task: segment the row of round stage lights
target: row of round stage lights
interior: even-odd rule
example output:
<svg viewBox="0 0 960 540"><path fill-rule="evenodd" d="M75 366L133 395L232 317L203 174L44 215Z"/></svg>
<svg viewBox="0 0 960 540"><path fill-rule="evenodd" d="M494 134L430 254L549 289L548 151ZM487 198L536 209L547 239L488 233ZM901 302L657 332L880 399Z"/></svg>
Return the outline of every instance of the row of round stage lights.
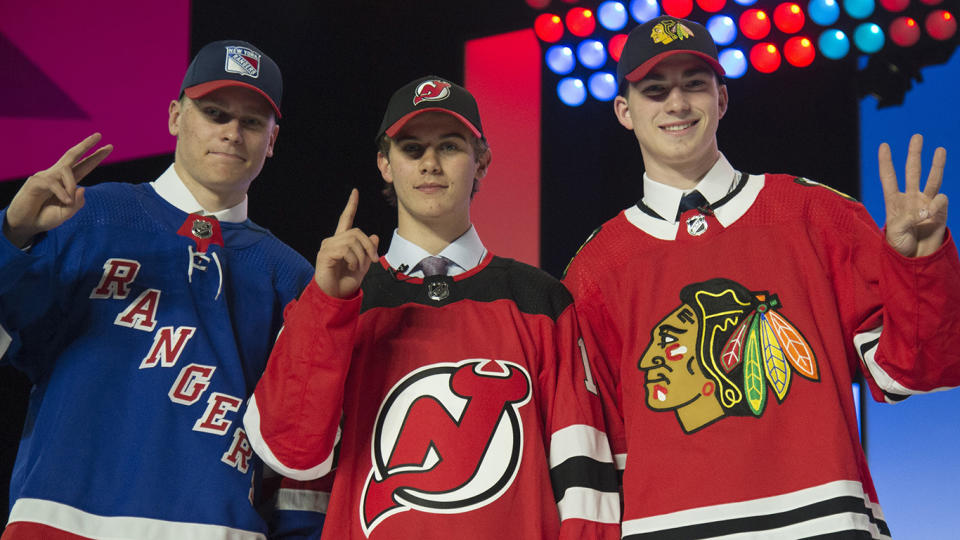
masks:
<svg viewBox="0 0 960 540"><path fill-rule="evenodd" d="M540 41L556 44L567 32L579 38L586 38L594 33L597 23L607 30L616 32L625 28L630 19L643 23L660 15L660 4L655 0L631 0L628 6L617 0L606 0L599 5L596 12L582 7L573 7L563 17L545 12L535 19L534 30ZM627 34L617 33L604 43L596 39L584 39L574 48L561 44L548 48L545 57L548 68L559 76L573 72L577 62L589 69L600 69L606 64L608 56L618 62ZM578 77L564 77L557 85L558 96L566 105L579 106L585 101L588 93L601 102L612 100L617 92L615 74L607 71L596 71L584 82ZM772 25L785 34L795 34L805 26L806 17L800 5L788 1L777 5L773 12ZM807 67L815 60L816 52L813 42L805 36L797 35L788 39L783 47L783 58L794 67ZM771 32L771 19L763 9L748 9L739 16L739 32L756 42L764 38ZM850 39L841 29L829 28L820 34L816 44L822 55L833 60L844 58L850 52ZM759 42L750 49L749 62L758 72L773 73L782 64L781 51L771 43ZM853 42L863 54L874 54L883 47L886 39L883 30L875 23L865 22L855 27ZM950 12L941 9L932 11L925 17L924 26L929 36L937 40L949 40L956 32L956 19ZM911 17L901 16L892 21L888 28L890 39L900 47L913 46L921 37L920 25ZM720 47L733 43L737 37L738 23L729 15L717 14L708 19L706 26L714 40ZM822 27L830 26L839 19L841 7L836 0L809 0L807 8L811 20ZM721 49L719 59L729 78L741 78L747 71L747 56L739 48ZM874 0L842 0L844 11L853 19L863 19L875 12ZM663 10L669 15L682 18L691 14L694 0L662 0ZM879 0L884 9L895 13L906 10L911 0ZM725 6L726 0L695 0L704 11L717 12ZM526 0L530 6L539 9L549 4L549 0ZM758 0L733 0L744 7L752 5ZM919 0L929 6L938 5L943 0ZM577 0L563 0L571 4Z"/></svg>

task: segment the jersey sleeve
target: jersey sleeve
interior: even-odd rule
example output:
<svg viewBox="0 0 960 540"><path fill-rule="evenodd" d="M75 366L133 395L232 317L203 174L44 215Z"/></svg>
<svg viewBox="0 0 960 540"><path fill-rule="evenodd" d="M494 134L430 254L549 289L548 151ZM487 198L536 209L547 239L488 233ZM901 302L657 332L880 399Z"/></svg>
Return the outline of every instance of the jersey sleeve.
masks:
<svg viewBox="0 0 960 540"><path fill-rule="evenodd" d="M284 477L276 477L278 483L268 521L270 528L270 539L275 540L319 540L326 517L333 482L334 472L330 472L318 479L307 481L299 481Z"/></svg>
<svg viewBox="0 0 960 540"><path fill-rule="evenodd" d="M898 402L912 395L960 387L960 263L953 239L948 233L941 248L929 256L914 258L905 257L889 246L880 234L882 244L877 248L875 260L878 267L878 278L875 289L880 307L859 325L853 338L856 351L866 369L873 397L879 401Z"/></svg>
<svg viewBox="0 0 960 540"><path fill-rule="evenodd" d="M257 385L244 417L244 423L253 449L274 470L295 480L311 480L322 476L332 470L335 448L340 436L339 424L342 410L345 380L349 370L361 302L362 292L347 300L328 297L312 279L299 300L292 301L285 310L284 326L271 353L266 370Z"/></svg>
<svg viewBox="0 0 960 540"><path fill-rule="evenodd" d="M547 410L544 416L550 436L548 451L551 480L561 519L561 539L595 538L600 539L619 539L620 503L617 475L605 429L599 394L600 390L587 353L579 333L575 310L571 304L556 320L553 350L546 358L556 358L554 377L547 377L545 395L551 396L546 402Z"/></svg>

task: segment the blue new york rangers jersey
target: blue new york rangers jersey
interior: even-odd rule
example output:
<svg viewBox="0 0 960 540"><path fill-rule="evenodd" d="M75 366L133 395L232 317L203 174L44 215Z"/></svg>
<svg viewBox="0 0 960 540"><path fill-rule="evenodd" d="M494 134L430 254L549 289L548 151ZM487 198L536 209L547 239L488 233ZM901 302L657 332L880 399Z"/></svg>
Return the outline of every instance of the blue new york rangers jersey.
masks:
<svg viewBox="0 0 960 540"><path fill-rule="evenodd" d="M0 318L2 359L27 373L34 384L24 431L11 481L11 526L26 527L39 523L80 536L138 538L263 538L267 530L254 505L260 464L250 448L240 420L281 324L283 307L300 292L313 274L309 262L253 222L223 223L182 212L161 198L150 185L102 184L87 189L85 208L63 225L34 239L34 245L22 252L0 237Z"/></svg>

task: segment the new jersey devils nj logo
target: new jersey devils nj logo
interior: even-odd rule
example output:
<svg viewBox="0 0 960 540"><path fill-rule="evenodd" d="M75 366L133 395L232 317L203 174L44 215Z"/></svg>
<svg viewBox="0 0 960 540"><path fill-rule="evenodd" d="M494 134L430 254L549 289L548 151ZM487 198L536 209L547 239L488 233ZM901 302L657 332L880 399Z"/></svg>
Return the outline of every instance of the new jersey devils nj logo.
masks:
<svg viewBox="0 0 960 540"><path fill-rule="evenodd" d="M363 492L360 511L361 522L366 536L384 520L399 512L414 510L433 513L460 513L484 506L497 499L512 483L518 470L523 448L523 429L518 409L529 401L531 390L530 376L526 370L517 364L500 360L468 359L455 364L434 364L414 371L395 385L382 404L377 418L372 441L372 467Z"/></svg>
<svg viewBox="0 0 960 540"><path fill-rule="evenodd" d="M430 80L424 82L417 86L413 100L413 104L416 105L423 101L440 101L447 98L450 94L450 83L440 80Z"/></svg>

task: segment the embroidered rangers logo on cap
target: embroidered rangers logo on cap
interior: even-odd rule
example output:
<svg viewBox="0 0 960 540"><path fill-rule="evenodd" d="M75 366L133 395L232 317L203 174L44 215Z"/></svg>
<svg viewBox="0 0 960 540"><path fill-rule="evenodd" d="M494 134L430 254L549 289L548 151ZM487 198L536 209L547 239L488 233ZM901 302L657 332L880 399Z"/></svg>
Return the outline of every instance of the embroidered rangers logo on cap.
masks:
<svg viewBox="0 0 960 540"><path fill-rule="evenodd" d="M258 78L260 73L260 63L261 55L255 51L246 47L238 46L226 46L225 71L229 73L235 73L244 76L248 76L252 78Z"/></svg>
<svg viewBox="0 0 960 540"><path fill-rule="evenodd" d="M415 88L415 95L413 99L413 104L417 105L423 101L440 101L445 99L450 96L450 89L451 83L440 80L430 80L422 83Z"/></svg>
<svg viewBox="0 0 960 540"><path fill-rule="evenodd" d="M676 40L682 40L695 35L688 27L676 20L667 19L654 26L651 32L651 37L654 43L668 44Z"/></svg>

